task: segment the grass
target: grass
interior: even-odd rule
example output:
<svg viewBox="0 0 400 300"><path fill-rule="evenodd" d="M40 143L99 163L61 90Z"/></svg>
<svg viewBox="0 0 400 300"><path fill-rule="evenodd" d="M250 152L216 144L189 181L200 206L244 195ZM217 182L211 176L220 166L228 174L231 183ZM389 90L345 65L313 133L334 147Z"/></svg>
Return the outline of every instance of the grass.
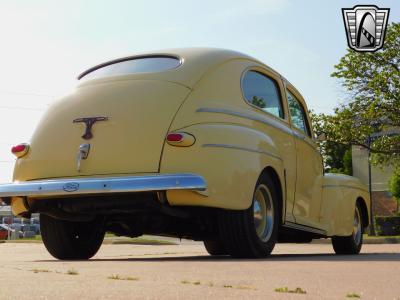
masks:
<svg viewBox="0 0 400 300"><path fill-rule="evenodd" d="M121 280L134 281L138 281L139 279L138 277L134 277L128 276L125 277L118 274L113 274L106 278L113 280Z"/></svg>
<svg viewBox="0 0 400 300"><path fill-rule="evenodd" d="M221 286L224 288L228 288L246 290L258 290L255 288L250 286L240 285L237 286L229 284L225 284ZM183 284L200 285L201 285L201 283L200 281L196 281L182 280L181 283ZM213 282L209 281L211 282L206 283L207 286L212 287L216 286Z"/></svg>
<svg viewBox="0 0 400 300"><path fill-rule="evenodd" d="M345 296L348 298L361 298L361 296L359 294L355 293L350 293Z"/></svg>
<svg viewBox="0 0 400 300"><path fill-rule="evenodd" d="M249 286L237 286L234 288L238 289L247 290L258 290L256 288Z"/></svg>
<svg viewBox="0 0 400 300"><path fill-rule="evenodd" d="M296 288L292 290L287 287L279 287L281 288L277 288L276 287L275 292L282 293L287 293L302 294L306 294L306 291L299 287Z"/></svg>
<svg viewBox="0 0 400 300"><path fill-rule="evenodd" d="M199 281L194 281L182 280L181 283L184 284L188 284L199 285L202 283Z"/></svg>
<svg viewBox="0 0 400 300"><path fill-rule="evenodd" d="M182 280L181 283L184 284L190 284L191 282L186 280Z"/></svg>
<svg viewBox="0 0 400 300"><path fill-rule="evenodd" d="M41 235L36 235L35 237L29 238L24 238L13 240L6 240L3 242L10 243L41 243L42 241Z"/></svg>
<svg viewBox="0 0 400 300"><path fill-rule="evenodd" d="M164 240L150 239L146 238L142 238L138 237L140 238L121 238L113 240L112 238L107 240L106 238L104 241L105 244L112 244L116 245L127 244L146 245L177 245L176 243Z"/></svg>
<svg viewBox="0 0 400 300"><path fill-rule="evenodd" d="M78 275L79 274L78 271L77 271L74 269L69 269L66 274L71 275Z"/></svg>
<svg viewBox="0 0 400 300"><path fill-rule="evenodd" d="M49 273L52 271L45 269L34 269L30 271L33 271L31 272L38 273Z"/></svg>
<svg viewBox="0 0 400 300"><path fill-rule="evenodd" d="M165 240L152 239L139 237L138 238L118 237L112 234L107 233L105 237L104 244L111 244L120 245L124 244L141 245L177 245L177 243ZM42 243L41 235L36 235L35 237L29 238L24 238L13 240L6 240L0 242L11 243Z"/></svg>
<svg viewBox="0 0 400 300"><path fill-rule="evenodd" d="M54 273L52 272L59 274L76 275L80 274L74 269L70 269L65 273L58 271L51 271L47 269L31 269L33 270L29 270L32 271L34 273Z"/></svg>
<svg viewBox="0 0 400 300"><path fill-rule="evenodd" d="M381 238L385 239L387 238L400 239L400 235L394 236L371 236L367 234L364 234L363 237L365 239L372 239Z"/></svg>

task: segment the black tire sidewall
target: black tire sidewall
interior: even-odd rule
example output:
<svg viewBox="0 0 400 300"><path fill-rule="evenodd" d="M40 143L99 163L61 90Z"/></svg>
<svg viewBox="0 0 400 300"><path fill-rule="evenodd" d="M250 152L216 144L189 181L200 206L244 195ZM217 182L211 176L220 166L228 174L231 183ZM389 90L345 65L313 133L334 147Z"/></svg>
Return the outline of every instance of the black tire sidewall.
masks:
<svg viewBox="0 0 400 300"><path fill-rule="evenodd" d="M56 219L47 215L42 214L40 219L43 243L50 254L57 259L71 260L76 259L88 259L95 255L100 247L104 238L105 233L102 227L103 223L94 221L92 222L73 222ZM79 240L74 239L73 230L74 229L81 227L82 233L84 234L84 238Z"/></svg>
<svg viewBox="0 0 400 300"><path fill-rule="evenodd" d="M256 255L262 257L271 253L276 243L278 235L280 220L280 204L277 190L271 177L267 174L262 174L259 178L256 184L254 191L252 200L252 204L246 212L248 223L247 229L247 233L251 243L255 249L254 253L260 253L260 255ZM257 189L260 184L265 185L268 189L270 193L272 199L274 211L274 216L273 229L270 238L267 242L262 241L258 236L255 228L254 221L254 195Z"/></svg>
<svg viewBox="0 0 400 300"><path fill-rule="evenodd" d="M336 236L332 237L332 243L335 253L338 254L345 255L358 254L361 250L363 243L364 224L363 223L363 211L359 203L357 201L356 205L356 209L358 210L360 216L361 228L361 238L359 243L357 244L353 235L353 233L349 236Z"/></svg>

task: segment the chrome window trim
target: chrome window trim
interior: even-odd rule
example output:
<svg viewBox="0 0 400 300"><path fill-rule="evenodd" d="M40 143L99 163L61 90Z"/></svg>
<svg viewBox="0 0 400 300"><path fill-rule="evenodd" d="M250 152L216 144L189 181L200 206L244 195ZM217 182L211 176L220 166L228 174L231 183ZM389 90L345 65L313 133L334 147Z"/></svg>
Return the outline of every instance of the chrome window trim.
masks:
<svg viewBox="0 0 400 300"><path fill-rule="evenodd" d="M160 57L176 59L179 63L176 67L162 71L160 72L163 72L177 69L181 67L184 62L183 58L175 55L169 54L164 54L162 53L158 54L154 53L156 54L144 55L137 55L129 56L112 60L96 65L84 71L80 74L78 75L77 79L80 80L92 72L107 66L118 63L133 60L147 58L160 58ZM126 75L139 74L139 73L129 73L130 74L111 75L114 76L122 76ZM140 73L140 74L152 73L154 72L141 72ZM90 79L92 80L99 79L101 78L93 78L95 79Z"/></svg>
<svg viewBox="0 0 400 300"><path fill-rule="evenodd" d="M262 112L279 120L282 120L288 123L288 117L285 112L284 105L283 96L281 88L279 84L278 80L277 80L266 74L267 73L263 67L255 65L245 68L241 75L240 82L240 86L242 98L245 103L251 107L252 107ZM259 73L268 78L274 81L278 90L278 92L280 100L283 117L280 117L273 114L269 112L265 111L261 108L248 102L244 94L243 87L243 80L246 73L252 71ZM255 69L259 69L263 71L260 71Z"/></svg>
<svg viewBox="0 0 400 300"><path fill-rule="evenodd" d="M293 129L300 131L303 134L311 139L313 135L312 129L310 125L309 114L308 116L307 110L305 110L303 103L300 101L298 99L286 86L285 88L286 98L288 106L288 110L290 121L290 123ZM292 120L292 116L290 112L289 102L288 97L288 93L290 93L292 97L293 97L302 109L302 113L304 113L305 121L305 125L309 132L309 135L305 132L299 128L294 125Z"/></svg>
<svg viewBox="0 0 400 300"><path fill-rule="evenodd" d="M203 191L207 189L207 185L205 180L202 176L194 174L156 174L152 175L131 176L117 177L91 178L75 178L61 179L37 180L5 184L0 184L0 197L31 197L72 196L88 194L123 193L134 192L158 191L171 190L188 190Z"/></svg>
<svg viewBox="0 0 400 300"><path fill-rule="evenodd" d="M207 147L224 148L240 150L251 152L255 153L264 154L268 156L272 157L281 161L282 163L283 161L284 160L280 157L274 154L260 150L250 148L237 145L225 144L203 144L202 147Z"/></svg>

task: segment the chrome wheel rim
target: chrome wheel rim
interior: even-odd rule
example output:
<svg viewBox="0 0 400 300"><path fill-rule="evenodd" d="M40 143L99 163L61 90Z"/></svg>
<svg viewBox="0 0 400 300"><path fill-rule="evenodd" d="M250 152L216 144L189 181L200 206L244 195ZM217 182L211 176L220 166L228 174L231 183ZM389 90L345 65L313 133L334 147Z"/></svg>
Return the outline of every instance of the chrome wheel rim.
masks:
<svg viewBox="0 0 400 300"><path fill-rule="evenodd" d="M253 212L254 224L257 235L261 241L265 242L269 241L272 234L274 223L274 210L272 198L268 188L262 184L257 187L257 188L254 194L253 205Z"/></svg>
<svg viewBox="0 0 400 300"><path fill-rule="evenodd" d="M353 224L353 236L354 240L357 245L360 244L362 236L362 227L361 216L358 207L356 207L355 212Z"/></svg>

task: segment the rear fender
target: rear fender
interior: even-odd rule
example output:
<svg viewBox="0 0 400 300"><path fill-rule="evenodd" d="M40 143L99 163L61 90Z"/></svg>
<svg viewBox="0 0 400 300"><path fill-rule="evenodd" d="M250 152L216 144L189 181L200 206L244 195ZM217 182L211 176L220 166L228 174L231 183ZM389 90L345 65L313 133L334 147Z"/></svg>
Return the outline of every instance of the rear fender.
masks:
<svg viewBox="0 0 400 300"><path fill-rule="evenodd" d="M251 205L255 185L263 169L269 166L277 172L281 183L284 182L283 168L282 161L272 139L268 135L245 126L230 124L198 124L179 129L196 137L196 143L190 147L176 147L166 144L163 152L160 173L174 173L183 171L200 175L204 177L208 186L206 192L176 191L167 191L167 197L170 205L197 205L239 210L246 209Z"/></svg>

